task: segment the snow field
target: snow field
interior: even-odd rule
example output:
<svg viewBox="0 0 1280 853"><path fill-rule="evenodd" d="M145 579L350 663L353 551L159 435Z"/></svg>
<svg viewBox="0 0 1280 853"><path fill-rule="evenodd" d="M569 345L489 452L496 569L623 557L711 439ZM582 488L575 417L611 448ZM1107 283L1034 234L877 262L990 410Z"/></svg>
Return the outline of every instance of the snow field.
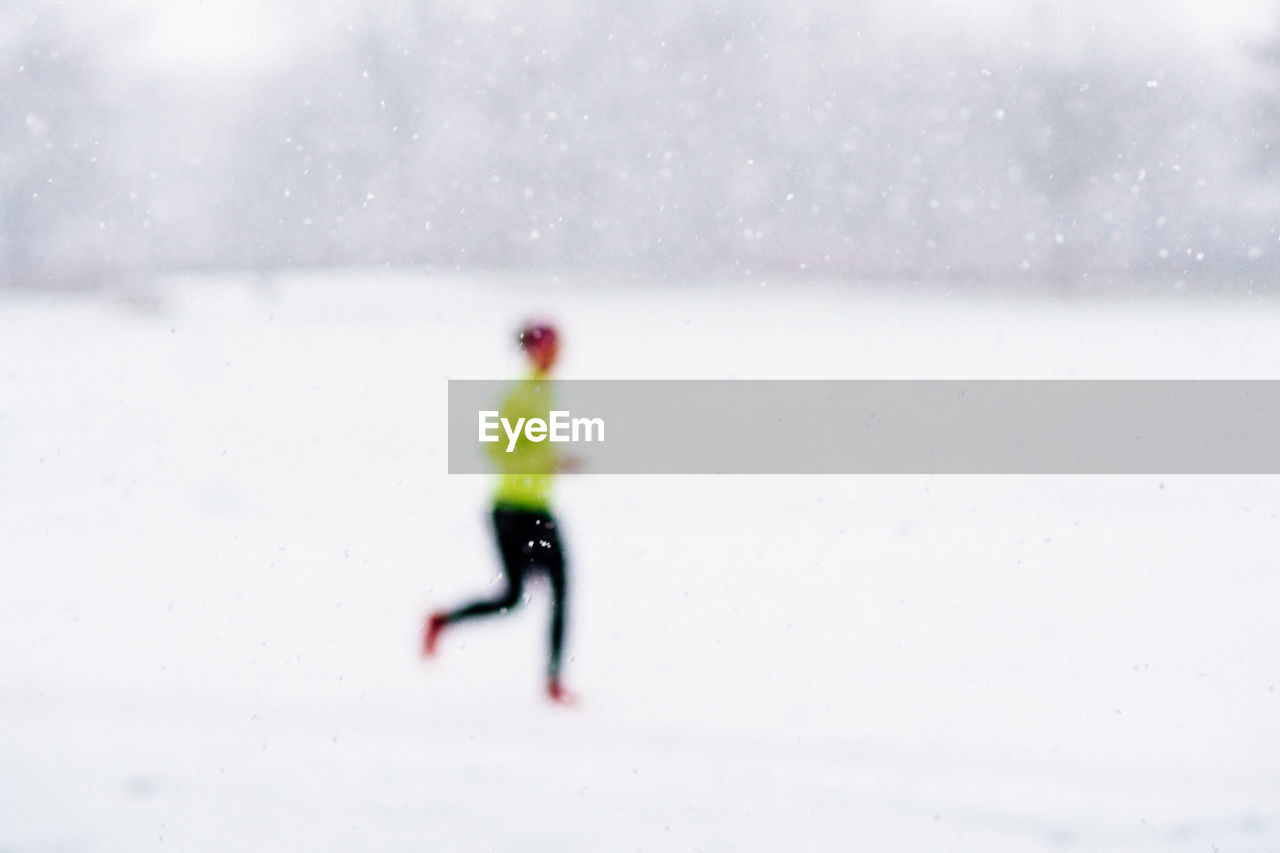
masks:
<svg viewBox="0 0 1280 853"><path fill-rule="evenodd" d="M444 379L508 377L518 369L509 331L532 311L557 317L567 333L563 376L586 378L1273 378L1280 360L1280 313L1270 302L1045 302L814 285L599 288L584 280L449 279L338 272L274 281L174 279L152 314L99 302L0 301L0 841L0 851L272 850L1273 850L1280 842L1280 635L1275 626L1280 483L1268 478L564 478L558 498L573 569L568 677L584 702L566 713L539 698L546 591L506 619L447 632L438 661L416 658L417 631L426 610L482 592L498 573L484 518L489 482L444 474Z"/></svg>

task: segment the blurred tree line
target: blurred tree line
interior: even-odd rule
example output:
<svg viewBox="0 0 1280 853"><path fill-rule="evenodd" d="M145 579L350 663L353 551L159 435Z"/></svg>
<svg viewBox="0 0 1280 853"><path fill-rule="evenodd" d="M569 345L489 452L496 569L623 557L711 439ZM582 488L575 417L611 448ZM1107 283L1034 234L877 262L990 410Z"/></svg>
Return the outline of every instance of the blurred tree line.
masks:
<svg viewBox="0 0 1280 853"><path fill-rule="evenodd" d="M725 273L1038 281L1070 289L1200 279L1265 291L1280 270L1280 72L1280 39L1262 39L1238 57L1208 56L1176 42L1145 48L1108 36L1055 46L1052 21L1035 41L878 27L874 10L889 4L657 3L634 0L510 0L497 12L468 4L392 2L353 18L344 38L303 45L270 72L177 78L161 69L121 77L101 74L111 43L50 14L9 15L18 24L0 37L0 282L12 286L85 287L158 269L405 265L441 268L634 270L649 274Z"/></svg>

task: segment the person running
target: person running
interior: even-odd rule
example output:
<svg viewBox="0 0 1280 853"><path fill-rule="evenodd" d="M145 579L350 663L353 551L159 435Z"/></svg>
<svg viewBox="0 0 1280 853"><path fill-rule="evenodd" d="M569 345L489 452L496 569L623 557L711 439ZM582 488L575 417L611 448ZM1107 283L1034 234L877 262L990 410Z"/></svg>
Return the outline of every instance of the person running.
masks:
<svg viewBox="0 0 1280 853"><path fill-rule="evenodd" d="M561 668L566 621L567 591L566 563L557 521L551 510L553 472L573 467L573 461L559 456L547 442L530 442L522 436L510 454L502 442L489 446L500 473L491 513L506 588L493 597L479 599L454 609L432 613L426 621L422 651L428 658L436 654L440 637L447 627L472 619L510 612L521 605L525 578L543 571L551 586L552 600L546 691L552 701L567 703L574 699L561 682ZM559 355L559 337L553 325L533 322L521 329L517 339L528 361L531 373L514 387L502 405L500 416L514 423L519 418L547 418L552 406L549 377Z"/></svg>

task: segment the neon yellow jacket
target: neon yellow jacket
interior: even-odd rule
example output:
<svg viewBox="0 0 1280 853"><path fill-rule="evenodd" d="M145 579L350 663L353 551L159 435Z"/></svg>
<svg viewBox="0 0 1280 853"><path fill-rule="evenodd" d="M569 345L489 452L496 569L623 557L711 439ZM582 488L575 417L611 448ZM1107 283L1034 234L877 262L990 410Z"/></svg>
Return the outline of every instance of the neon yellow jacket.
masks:
<svg viewBox="0 0 1280 853"><path fill-rule="evenodd" d="M498 482L494 498L494 505L524 510L550 512L553 478L560 460L549 441L533 442L524 437L523 428L513 451L509 452L507 436L503 431L500 441L488 445L488 451L499 472ZM549 413L554 407L551 391L552 382L544 375L535 372L514 386L500 407L500 415L514 428L520 418L549 420Z"/></svg>

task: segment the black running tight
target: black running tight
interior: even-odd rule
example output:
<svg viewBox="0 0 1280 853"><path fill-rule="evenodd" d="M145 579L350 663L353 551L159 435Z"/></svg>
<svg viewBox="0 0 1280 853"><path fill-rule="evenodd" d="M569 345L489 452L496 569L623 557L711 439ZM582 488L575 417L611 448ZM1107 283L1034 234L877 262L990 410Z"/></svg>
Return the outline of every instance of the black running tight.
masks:
<svg viewBox="0 0 1280 853"><path fill-rule="evenodd" d="M560 669L564 637L567 592L565 562L555 519L550 513L498 506L493 510L492 517L507 587L494 598L477 600L445 615L445 622L449 624L511 610L521 605L526 575L540 570L546 573L553 595L548 664L548 676L557 679Z"/></svg>

